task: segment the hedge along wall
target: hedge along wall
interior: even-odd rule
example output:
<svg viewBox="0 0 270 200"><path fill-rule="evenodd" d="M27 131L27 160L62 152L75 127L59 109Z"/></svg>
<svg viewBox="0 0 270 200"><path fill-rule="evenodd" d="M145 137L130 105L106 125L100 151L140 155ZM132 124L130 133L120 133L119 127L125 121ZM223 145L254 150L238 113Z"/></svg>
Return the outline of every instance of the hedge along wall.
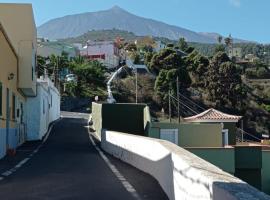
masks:
<svg viewBox="0 0 270 200"><path fill-rule="evenodd" d="M94 127L96 130L98 135L100 136L100 133L102 129L106 129L107 130L123 132L133 134L139 135L143 135L144 133L144 108L147 106L144 104L99 104L93 103L92 106L92 112Z"/></svg>

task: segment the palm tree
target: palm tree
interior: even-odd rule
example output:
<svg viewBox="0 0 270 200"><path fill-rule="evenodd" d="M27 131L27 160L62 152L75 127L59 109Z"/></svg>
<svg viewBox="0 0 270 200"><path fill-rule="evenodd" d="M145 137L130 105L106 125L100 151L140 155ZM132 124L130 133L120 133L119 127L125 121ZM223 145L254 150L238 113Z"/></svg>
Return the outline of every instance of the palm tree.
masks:
<svg viewBox="0 0 270 200"><path fill-rule="evenodd" d="M218 43L221 44L223 39L223 37L219 35L217 38Z"/></svg>
<svg viewBox="0 0 270 200"><path fill-rule="evenodd" d="M231 33L228 38L227 36L224 40L228 50L228 54L229 52L230 49L232 53L232 57L233 55L233 40L231 36Z"/></svg>

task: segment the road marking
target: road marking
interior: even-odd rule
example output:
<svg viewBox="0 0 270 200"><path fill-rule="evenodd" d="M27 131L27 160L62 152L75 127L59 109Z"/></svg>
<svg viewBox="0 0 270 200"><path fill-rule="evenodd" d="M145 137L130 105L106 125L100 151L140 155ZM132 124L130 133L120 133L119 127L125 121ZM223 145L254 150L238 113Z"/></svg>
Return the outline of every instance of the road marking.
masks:
<svg viewBox="0 0 270 200"><path fill-rule="evenodd" d="M111 162L108 158L103 152L96 144L92 137L91 133L90 132L88 127L88 129L89 137L92 144L98 152L101 157L105 162L117 178L122 184L127 191L136 199L138 200L142 200L141 199L135 188L129 183L126 179L119 171Z"/></svg>
<svg viewBox="0 0 270 200"><path fill-rule="evenodd" d="M37 153L47 140L50 134L52 129L56 122L58 122L62 119L61 118L57 120L49 127L49 128L47 133L41 144L37 146L37 148L27 157L21 161L16 165L12 168L6 171L1 174L3 177L0 176L0 181L5 179L4 178L4 177L8 177L9 176L15 172L20 168L26 163Z"/></svg>

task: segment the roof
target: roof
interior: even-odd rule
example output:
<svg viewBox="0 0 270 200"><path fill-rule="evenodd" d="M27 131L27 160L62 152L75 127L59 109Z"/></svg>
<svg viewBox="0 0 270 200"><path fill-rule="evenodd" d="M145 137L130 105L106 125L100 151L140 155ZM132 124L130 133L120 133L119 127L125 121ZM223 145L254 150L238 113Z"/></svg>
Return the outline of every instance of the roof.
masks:
<svg viewBox="0 0 270 200"><path fill-rule="evenodd" d="M216 110L212 108L194 116L188 117L183 119L187 122L238 122L242 117L243 116L239 116L227 114L220 111Z"/></svg>

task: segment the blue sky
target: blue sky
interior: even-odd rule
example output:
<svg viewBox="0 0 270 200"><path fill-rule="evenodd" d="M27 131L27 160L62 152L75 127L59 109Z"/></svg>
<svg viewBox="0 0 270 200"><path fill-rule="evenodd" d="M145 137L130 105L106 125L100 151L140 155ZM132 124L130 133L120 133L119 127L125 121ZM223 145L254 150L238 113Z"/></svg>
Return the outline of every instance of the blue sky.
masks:
<svg viewBox="0 0 270 200"><path fill-rule="evenodd" d="M165 0L82 0L3 0L0 1L6 3L13 2L22 3L20 2L32 3L35 14L36 24L39 25L49 20L54 18L77 13L97 11L108 9L116 5L121 7L134 14L144 17L159 20L169 24L180 26L197 32L216 32L226 36L231 33L233 37L265 43L270 43L270 0Z"/></svg>

